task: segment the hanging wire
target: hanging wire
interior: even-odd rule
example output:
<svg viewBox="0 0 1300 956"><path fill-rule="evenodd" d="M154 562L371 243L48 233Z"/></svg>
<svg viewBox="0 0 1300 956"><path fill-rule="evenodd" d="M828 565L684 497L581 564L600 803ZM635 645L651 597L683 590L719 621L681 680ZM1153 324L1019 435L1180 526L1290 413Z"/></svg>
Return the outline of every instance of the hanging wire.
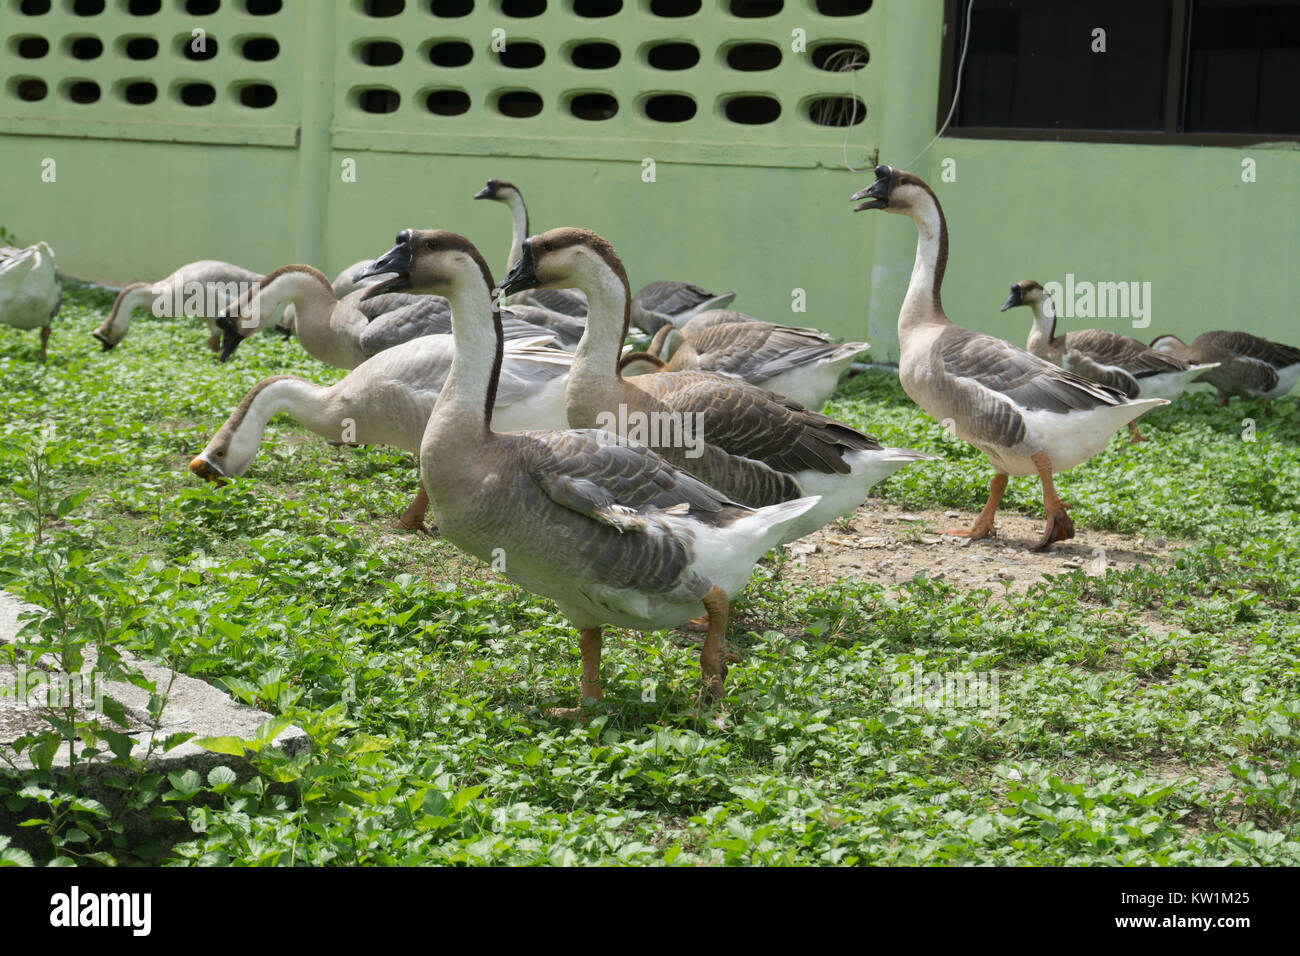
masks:
<svg viewBox="0 0 1300 956"><path fill-rule="evenodd" d="M969 44L971 17L975 0L969 0L966 13L962 48L957 68L956 84L951 106L948 114L940 129L931 140L916 157L900 168L907 169L920 160L946 131L952 120L959 101L964 65Z"/></svg>

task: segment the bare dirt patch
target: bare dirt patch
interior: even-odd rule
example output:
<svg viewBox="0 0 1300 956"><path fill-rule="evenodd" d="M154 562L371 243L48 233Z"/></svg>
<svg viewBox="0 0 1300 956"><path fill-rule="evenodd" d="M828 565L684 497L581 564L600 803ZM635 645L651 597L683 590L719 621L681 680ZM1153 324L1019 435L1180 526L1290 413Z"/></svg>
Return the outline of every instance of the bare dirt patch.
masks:
<svg viewBox="0 0 1300 956"><path fill-rule="evenodd" d="M1064 574L1079 568L1092 575L1103 575L1107 569L1128 569L1140 564L1166 564L1183 543L1078 527L1075 539L1058 543L1042 554L1028 550L1041 538L1043 519L1009 512L998 513L996 534L979 541L939 534L945 528L970 526L975 515L953 510L916 510L879 500L869 500L847 521L836 522L788 546L792 561L787 573L796 580L819 586L850 578L890 585L904 583L922 573L969 589L995 587L1023 593L1047 575Z"/></svg>

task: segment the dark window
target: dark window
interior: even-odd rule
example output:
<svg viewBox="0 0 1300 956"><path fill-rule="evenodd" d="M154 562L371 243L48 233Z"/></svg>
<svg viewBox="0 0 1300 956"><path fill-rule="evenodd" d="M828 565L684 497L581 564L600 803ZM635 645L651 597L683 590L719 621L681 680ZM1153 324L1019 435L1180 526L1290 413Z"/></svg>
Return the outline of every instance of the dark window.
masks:
<svg viewBox="0 0 1300 956"><path fill-rule="evenodd" d="M85 80L72 82L67 89L68 98L74 102L82 104L96 103L100 98L101 93L99 85L93 81Z"/></svg>
<svg viewBox="0 0 1300 956"><path fill-rule="evenodd" d="M1192 7L1185 100L1185 129L1189 131L1276 134L1300 134L1300 3L1262 2L1258 0L1196 0Z"/></svg>
<svg viewBox="0 0 1300 956"><path fill-rule="evenodd" d="M217 12L220 6L220 0L187 0L185 8L186 13L190 15L209 15Z"/></svg>
<svg viewBox="0 0 1300 956"><path fill-rule="evenodd" d="M543 47L537 43L526 41L508 41L505 48L498 55L500 63L509 68L524 69L531 68L541 65L545 58L545 52Z"/></svg>
<svg viewBox="0 0 1300 956"><path fill-rule="evenodd" d="M869 52L863 44L849 41L831 41L817 45L811 50L813 64L819 69L834 72L843 72L860 69L869 63Z"/></svg>
<svg viewBox="0 0 1300 956"><path fill-rule="evenodd" d="M268 84L249 84L239 89L239 100L242 105L256 109L268 108L276 102L278 95L274 87Z"/></svg>
<svg viewBox="0 0 1300 956"><path fill-rule="evenodd" d="M781 47L766 43L743 43L734 45L727 50L726 61L730 68L740 71L763 71L773 69L780 64L782 57Z"/></svg>
<svg viewBox="0 0 1300 956"><path fill-rule="evenodd" d="M246 9L249 14L255 16L272 15L280 12L282 4L281 0L246 0ZM399 4L401 0L396 0Z"/></svg>
<svg viewBox="0 0 1300 956"><path fill-rule="evenodd" d="M50 0L22 0L20 7L20 12L26 15L33 16L43 15L49 12L51 8L51 4ZM44 84L41 84L42 90L41 95L34 98L39 99L44 97ZM28 83L39 82L41 81L22 81ZM21 97L26 99L29 97Z"/></svg>
<svg viewBox="0 0 1300 956"><path fill-rule="evenodd" d="M388 17L398 15L404 10L405 0L365 0L363 8L365 14L372 17Z"/></svg>
<svg viewBox="0 0 1300 956"><path fill-rule="evenodd" d="M129 0L128 7L128 13L132 15L141 16L146 16L155 14L159 12L161 8L161 0Z"/></svg>
<svg viewBox="0 0 1300 956"><path fill-rule="evenodd" d="M823 15L835 17L855 16L864 13L872 7L872 0L816 0L816 9Z"/></svg>
<svg viewBox="0 0 1300 956"><path fill-rule="evenodd" d="M74 14L81 16L90 16L97 15L103 12L105 8L105 4L104 0L75 0L73 7ZM49 7L47 3L45 9L48 11Z"/></svg>
<svg viewBox="0 0 1300 956"><path fill-rule="evenodd" d="M729 8L732 15L741 18L758 18L772 16L780 12L784 5L784 0L730 0Z"/></svg>
<svg viewBox="0 0 1300 956"><path fill-rule="evenodd" d="M731 98L724 103L724 113L729 120L736 123L748 125L760 125L773 122L780 116L781 110L780 102L770 97L757 95L745 95Z"/></svg>
<svg viewBox="0 0 1300 956"><path fill-rule="evenodd" d="M537 16L545 12L547 5L546 0L502 0L501 11L505 16L517 18L529 18Z"/></svg>
<svg viewBox="0 0 1300 956"><path fill-rule="evenodd" d="M653 15L661 17L682 17L694 15L701 9L701 0L651 0L650 11Z"/></svg>
<svg viewBox="0 0 1300 956"><path fill-rule="evenodd" d="M358 96L358 103L362 110L369 113L385 114L394 112L400 107L400 95L395 91L379 88L360 89Z"/></svg>
<svg viewBox="0 0 1300 956"><path fill-rule="evenodd" d="M209 35L205 35L201 38L190 35L184 35L180 38L182 51L186 58L193 61L205 61L214 58L218 51L218 44L215 38Z"/></svg>
<svg viewBox="0 0 1300 956"><path fill-rule="evenodd" d="M816 125L843 127L860 124L865 118L866 114L865 106L860 99L843 96L824 96L812 99L808 104L809 118Z"/></svg>
<svg viewBox="0 0 1300 956"><path fill-rule="evenodd" d="M44 81L34 78L25 78L16 81L14 89L19 99L26 101L39 101L46 97L48 90Z"/></svg>
<svg viewBox="0 0 1300 956"><path fill-rule="evenodd" d="M955 135L1121 141L1227 143L1270 137L1300 138L1300 0L1091 0L1069 4L1048 0L975 0L967 54L952 131ZM964 0L947 0L947 32L939 120L948 115L964 33Z"/></svg>

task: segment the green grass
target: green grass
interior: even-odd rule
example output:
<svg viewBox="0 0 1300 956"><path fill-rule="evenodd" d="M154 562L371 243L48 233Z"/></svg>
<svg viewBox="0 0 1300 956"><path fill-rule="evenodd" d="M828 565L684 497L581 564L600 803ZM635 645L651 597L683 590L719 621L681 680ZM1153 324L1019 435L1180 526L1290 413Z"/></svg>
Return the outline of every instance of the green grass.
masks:
<svg viewBox="0 0 1300 956"><path fill-rule="evenodd" d="M729 863L1300 864L1300 596L1300 425L1295 398L1280 401L1271 420L1256 403L1215 408L1211 394L1195 394L1143 421L1152 443L1131 449L1124 441L1059 479L1082 537L1093 527L1192 541L1171 563L1089 578L1080 571L1051 578L1022 597L922 579L894 588L848 580L823 589L798 584L779 555L764 563L736 611L728 638L737 653L721 706L700 704L697 647L679 633L608 632L603 669L606 701L580 726L547 718L545 708L575 703L579 669L576 636L551 604L511 585L437 538L396 534L386 526L415 490L411 456L386 449L334 449L278 418L248 479L219 489L199 484L183 467L253 382L286 371L327 382L341 376L274 336L258 337L222 367L206 352L197 323L139 320L118 350L101 354L88 334L112 301L101 291L69 288L46 369L35 365L36 337L0 329L0 581L37 604L72 599L38 629L51 647L124 648L173 665L305 727L315 743L310 757L255 754L251 780L141 777L126 809L70 803L76 784L53 773L0 774L0 797L9 811L42 822L50 837L35 861L210 863ZM891 442L944 455L888 480L877 492L908 507L979 508L990 472L980 454L947 439L882 370L844 383L831 412ZM978 675L997 697L928 706L904 692L911 676ZM189 835L140 845L121 836L127 815L185 821ZM1036 485L1014 480L1005 507L1041 514ZM1256 420L1255 442L1242 441L1245 417Z"/></svg>

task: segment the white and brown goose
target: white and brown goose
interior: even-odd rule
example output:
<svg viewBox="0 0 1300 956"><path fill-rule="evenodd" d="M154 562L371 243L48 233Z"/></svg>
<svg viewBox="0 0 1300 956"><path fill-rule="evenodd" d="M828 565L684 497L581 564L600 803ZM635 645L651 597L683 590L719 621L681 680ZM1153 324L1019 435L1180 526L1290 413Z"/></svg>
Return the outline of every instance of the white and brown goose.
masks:
<svg viewBox="0 0 1300 956"><path fill-rule="evenodd" d="M837 387L840 375L870 346L865 342L832 343L826 335L816 330L764 322L731 310L711 310L695 316L679 330L669 324L659 328L647 351L652 355L667 359L666 371L702 370L728 374L781 395L812 409L820 409ZM667 356L665 351L672 337L681 341Z"/></svg>
<svg viewBox="0 0 1300 956"><path fill-rule="evenodd" d="M323 386L286 374L265 379L252 388L189 466L192 473L214 482L244 475L253 463L270 420L282 412L333 444L388 445L419 455L424 429L451 368L454 349L451 335L431 335L410 340L367 359L333 385ZM493 427L502 431L566 427L564 393L572 357L569 353L520 341L506 344L492 415ZM404 528L423 530L428 501L423 487L397 522Z"/></svg>
<svg viewBox="0 0 1300 956"><path fill-rule="evenodd" d="M767 390L723 374L699 371L659 372L623 378L619 353L629 325L629 288L623 265L607 240L588 229L563 228L526 239L520 261L499 286L504 294L534 287L578 287L586 293L591 307L585 335L578 346L568 388L568 420L571 427L605 427L648 445L679 467L685 468L733 500L756 507L808 495L818 495L820 503L788 528L798 538L859 507L875 484L904 466L933 456L905 449L885 447L867 434Z"/></svg>
<svg viewBox="0 0 1300 956"><path fill-rule="evenodd" d="M263 274L220 260L199 260L185 264L169 275L153 283L139 282L129 284L121 289L108 316L91 334L106 352L118 345L127 335L135 309L141 309L152 314L170 315L180 310L180 314L200 319L209 330L208 346L215 352L221 348L221 332L215 323L224 308L235 301L248 289L263 280Z"/></svg>
<svg viewBox="0 0 1300 956"><path fill-rule="evenodd" d="M949 426L955 435L985 452L995 470L986 504L972 527L945 532L980 539L994 531L994 516L1010 476L1038 475L1042 485L1047 527L1033 550L1043 550L1074 535L1074 525L1054 487L1052 474L1069 469L1101 451L1115 432L1150 409L1168 403L1165 399L1130 400L1118 391L1076 375L1007 342L954 324L945 314L941 300L941 287L948 258L948 229L940 203L930 187L917 176L882 165L875 168L876 182L852 196L856 211L879 209L911 218L918 229L918 246L909 285L899 316L900 380L905 392L934 419Z"/></svg>
<svg viewBox="0 0 1300 956"><path fill-rule="evenodd" d="M815 499L799 499L756 510L737 504L648 449L597 430L495 432L490 422L502 362L503 336L499 316L493 309L493 279L481 255L465 237L446 232L405 230L373 269L395 274L375 289L407 289L446 296L451 301L455 347L451 371L427 424L420 453L422 480L444 536L463 550L497 566L517 584L554 600L580 633L583 699L601 699L600 658L604 625L653 630L674 626L706 611L708 628L700 665L709 692L723 695L729 598L744 587L758 558L782 538L786 526L816 504Z"/></svg>
<svg viewBox="0 0 1300 956"><path fill-rule="evenodd" d="M393 294L372 295L373 285L363 285L337 300L330 282L324 274L309 265L286 265L265 276L258 285L226 309L216 322L223 331L221 361L227 361L243 340L260 330L279 306L291 302L295 308L295 331L305 350L318 360L338 368L353 369L372 356L407 341L424 336L450 333L450 307L442 297ZM510 340L547 336L547 331L512 317L506 320Z"/></svg>
<svg viewBox="0 0 1300 956"><path fill-rule="evenodd" d="M42 241L26 248L0 247L0 323L21 330L40 330L39 360L43 365L47 360L51 325L61 306L62 290L59 283L53 250L46 242Z"/></svg>
<svg viewBox="0 0 1300 956"><path fill-rule="evenodd" d="M1271 400L1287 395L1300 379L1300 349L1240 331L1212 331L1201 334L1189 345L1174 335L1159 336L1152 343L1153 348L1193 363L1218 363L1219 367L1203 373L1198 380L1213 386L1219 393L1219 406L1225 406L1231 396L1264 399L1268 415L1272 414Z"/></svg>
<svg viewBox="0 0 1300 956"><path fill-rule="evenodd" d="M1040 284L1032 279L1012 284L1010 295L1001 307L1001 312L1019 306L1030 306L1034 317L1027 343L1028 350L1035 355L1090 380L1116 389L1131 399L1160 397L1174 402L1204 371L1218 367L1218 363L1192 364L1167 353L1159 351L1132 337L1101 329L1079 330L1056 336L1057 313L1052 298ZM1145 441L1135 420L1128 423L1131 443Z"/></svg>

